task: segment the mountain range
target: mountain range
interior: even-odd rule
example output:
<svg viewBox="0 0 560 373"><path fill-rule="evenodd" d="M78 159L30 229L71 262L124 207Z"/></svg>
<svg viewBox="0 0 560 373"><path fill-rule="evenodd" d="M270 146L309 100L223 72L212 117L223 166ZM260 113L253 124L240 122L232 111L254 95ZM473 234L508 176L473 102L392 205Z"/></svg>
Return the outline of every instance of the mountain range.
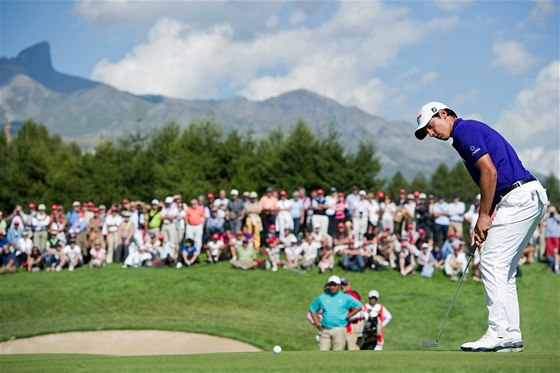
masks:
<svg viewBox="0 0 560 373"><path fill-rule="evenodd" d="M105 136L114 139L129 131L150 130L172 120L182 127L194 121L206 118L213 118L227 131L236 130L241 133L250 131L256 136L266 135L271 129L280 127L287 133L300 119L304 120L312 131L321 138L332 127L339 133L341 142L348 152L352 152L361 139L371 141L375 146L382 165L381 177L390 177L398 170L408 179L412 179L418 172L429 176L441 162L452 166L458 160L450 145L427 141L420 144L413 135L414 127L409 123L402 121L389 121L354 107L345 106L315 93L304 90L293 91L262 101L254 101L238 96L222 100L186 100L153 95L137 95L117 90L109 85L78 77L72 76L56 71L52 65L50 47L47 42L41 42L24 50L13 58L1 57L0 62L0 123L11 123L17 132L18 124L31 119L46 126L49 131L85 147L92 146Z"/></svg>

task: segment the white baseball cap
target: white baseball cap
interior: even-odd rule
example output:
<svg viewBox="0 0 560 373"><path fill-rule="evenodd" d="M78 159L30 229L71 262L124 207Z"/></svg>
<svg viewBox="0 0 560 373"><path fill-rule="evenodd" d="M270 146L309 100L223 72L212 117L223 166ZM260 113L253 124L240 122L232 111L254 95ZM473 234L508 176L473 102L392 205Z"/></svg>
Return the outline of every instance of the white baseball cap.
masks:
<svg viewBox="0 0 560 373"><path fill-rule="evenodd" d="M159 202L157 199L153 199L151 202L152 205L156 205L160 203Z"/></svg>
<svg viewBox="0 0 560 373"><path fill-rule="evenodd" d="M366 194L367 194L365 190L360 190L359 193L360 196L366 196Z"/></svg>
<svg viewBox="0 0 560 373"><path fill-rule="evenodd" d="M239 195L239 191L236 189L232 189L230 193L232 195Z"/></svg>
<svg viewBox="0 0 560 373"><path fill-rule="evenodd" d="M425 128L433 116L438 113L439 109L446 109L449 107L443 103L437 102L430 102L421 107L417 117L417 128L415 132L416 137L421 140L427 136L427 132Z"/></svg>
<svg viewBox="0 0 560 373"><path fill-rule="evenodd" d="M370 298L374 297L378 299L379 299L379 292L376 290L371 290L368 294L368 298Z"/></svg>
<svg viewBox="0 0 560 373"><path fill-rule="evenodd" d="M333 275L328 278L327 284L334 283L339 285L341 284L341 280L339 276Z"/></svg>
<svg viewBox="0 0 560 373"><path fill-rule="evenodd" d="M165 203L168 204L172 203L173 201L173 197L171 196L167 196L165 199Z"/></svg>

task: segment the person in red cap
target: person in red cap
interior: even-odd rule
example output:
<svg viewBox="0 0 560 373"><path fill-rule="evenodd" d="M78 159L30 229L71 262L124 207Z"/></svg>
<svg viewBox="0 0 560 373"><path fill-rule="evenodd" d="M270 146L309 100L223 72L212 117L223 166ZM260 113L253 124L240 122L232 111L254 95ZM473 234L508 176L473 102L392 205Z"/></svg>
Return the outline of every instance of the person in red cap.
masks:
<svg viewBox="0 0 560 373"><path fill-rule="evenodd" d="M275 220L275 224L276 228L279 233L281 239L283 239L285 235L285 229L293 230L293 220L291 214L291 203L287 196L287 192L284 190L280 190L280 198L277 203L278 211L277 216Z"/></svg>
<svg viewBox="0 0 560 373"><path fill-rule="evenodd" d="M207 257L207 261L211 263L217 263L222 255L222 252L226 249L226 245L221 239L219 233L212 233L211 240L207 242L204 246Z"/></svg>

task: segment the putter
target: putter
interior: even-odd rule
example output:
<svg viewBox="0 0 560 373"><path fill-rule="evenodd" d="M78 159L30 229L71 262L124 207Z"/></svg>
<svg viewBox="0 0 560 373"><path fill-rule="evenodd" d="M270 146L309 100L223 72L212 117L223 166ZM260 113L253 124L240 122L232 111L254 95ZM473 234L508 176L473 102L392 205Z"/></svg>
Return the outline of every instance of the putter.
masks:
<svg viewBox="0 0 560 373"><path fill-rule="evenodd" d="M472 259L474 255L476 248L470 252L470 255L466 266L467 270L463 272L461 277L459 281L445 317L443 323L440 328L436 339L434 342L430 341L422 342L422 347L438 347L440 338L444 327L452 308L454 302L458 293L460 287L465 277L469 267Z"/></svg>

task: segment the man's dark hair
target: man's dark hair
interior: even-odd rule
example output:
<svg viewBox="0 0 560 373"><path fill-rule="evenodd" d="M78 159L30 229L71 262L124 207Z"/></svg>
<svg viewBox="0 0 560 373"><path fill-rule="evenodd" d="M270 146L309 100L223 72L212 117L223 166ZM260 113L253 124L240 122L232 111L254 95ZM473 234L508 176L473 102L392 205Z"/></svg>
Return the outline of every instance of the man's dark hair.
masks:
<svg viewBox="0 0 560 373"><path fill-rule="evenodd" d="M452 110L448 108L446 108L444 109L448 116L452 116L453 117L458 118L457 114ZM438 113L433 116L434 117L438 117L438 118L440 117L439 113Z"/></svg>

